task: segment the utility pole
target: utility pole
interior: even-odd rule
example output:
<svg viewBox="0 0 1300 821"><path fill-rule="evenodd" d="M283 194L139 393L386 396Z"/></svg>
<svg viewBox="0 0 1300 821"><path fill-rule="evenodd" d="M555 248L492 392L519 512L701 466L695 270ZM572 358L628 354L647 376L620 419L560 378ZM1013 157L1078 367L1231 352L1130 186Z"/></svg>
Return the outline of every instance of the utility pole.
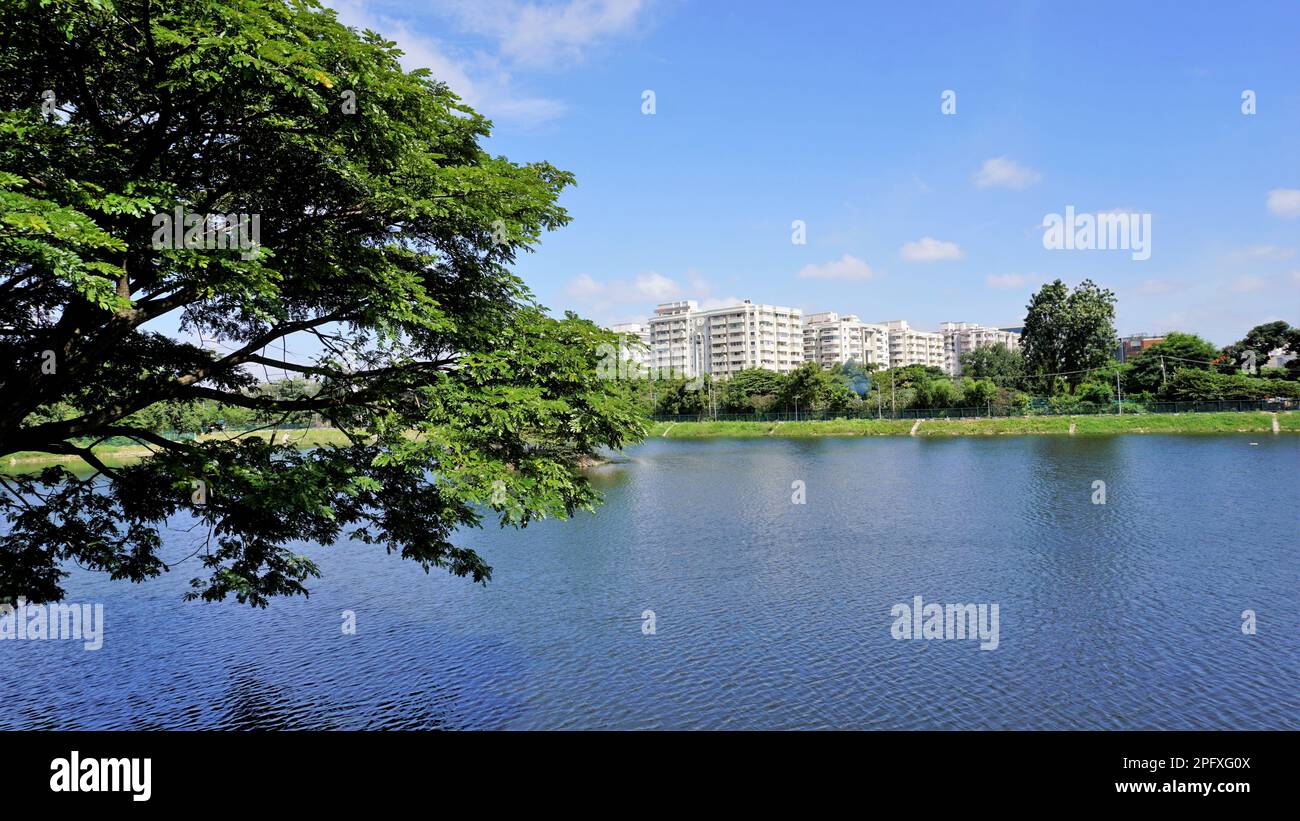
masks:
<svg viewBox="0 0 1300 821"><path fill-rule="evenodd" d="M895 419L897 415L896 400L896 394L895 387L894 376L891 372L891 414Z"/></svg>
<svg viewBox="0 0 1300 821"><path fill-rule="evenodd" d="M1122 391L1120 383L1120 376L1117 369L1116 374L1117 400L1118 414L1121 417L1123 413L1122 408Z"/></svg>
<svg viewBox="0 0 1300 821"><path fill-rule="evenodd" d="M1160 358L1161 369L1162 375L1162 386L1166 383L1166 375L1165 360L1162 354Z"/></svg>

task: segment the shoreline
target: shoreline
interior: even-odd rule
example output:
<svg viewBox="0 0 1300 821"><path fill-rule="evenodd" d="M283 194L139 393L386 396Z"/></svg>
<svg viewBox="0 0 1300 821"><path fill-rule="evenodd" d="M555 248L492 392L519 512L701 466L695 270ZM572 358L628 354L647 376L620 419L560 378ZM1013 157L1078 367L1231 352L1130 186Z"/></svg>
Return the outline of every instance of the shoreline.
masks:
<svg viewBox="0 0 1300 821"><path fill-rule="evenodd" d="M938 437L1028 435L1088 436L1127 434L1234 434L1300 434L1300 411L1251 411L1171 414L1133 414L1122 416L1044 416L950 419L891 419L845 418L827 420L762 422L730 421L651 422L647 439L796 438L884 436ZM90 468L78 456L27 452L8 455L0 463L0 473L35 471L45 467L63 464ZM338 430L324 428L275 432L278 439L287 440L303 449L328 444L344 444L347 440ZM126 464L151 455L150 449L137 445L96 447L93 452L110 467ZM616 461L605 455L580 459L579 469L586 469ZM267 438L271 431L255 431L243 435ZM199 439L229 437L228 433L206 434Z"/></svg>
<svg viewBox="0 0 1300 821"><path fill-rule="evenodd" d="M1130 414L1122 416L1045 416L948 419L882 419L848 418L812 421L756 422L740 421L654 422L648 438L691 439L720 438L790 438L880 436L950 437L963 436L1040 435L1083 436L1156 433L1197 434L1248 433L1268 434L1300 433L1300 413L1292 411L1276 412L1229 412L1168 414Z"/></svg>

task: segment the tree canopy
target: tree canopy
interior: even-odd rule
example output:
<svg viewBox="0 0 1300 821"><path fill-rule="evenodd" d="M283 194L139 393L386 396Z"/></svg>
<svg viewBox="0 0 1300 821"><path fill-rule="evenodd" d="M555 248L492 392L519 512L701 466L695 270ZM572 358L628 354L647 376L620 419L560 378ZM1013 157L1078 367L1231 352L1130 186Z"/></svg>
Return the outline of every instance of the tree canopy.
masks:
<svg viewBox="0 0 1300 821"><path fill-rule="evenodd" d="M1125 375L1126 389L1131 392L1155 392L1160 390L1170 376L1180 369L1209 369L1218 353L1213 344L1196 335L1179 332L1171 332L1160 342L1154 344L1142 351L1132 359L1131 364Z"/></svg>
<svg viewBox="0 0 1300 821"><path fill-rule="evenodd" d="M1018 349L1010 349L1003 343L999 342L992 345L982 346L963 353L959 356L962 375L978 379L987 378L993 380L1002 387L1014 388L1024 372L1024 358Z"/></svg>
<svg viewBox="0 0 1300 821"><path fill-rule="evenodd" d="M191 596L265 604L271 595L303 593L317 566L290 543L353 538L481 582L491 570L473 551L452 542L456 527L479 524L486 508L514 526L592 506L598 497L573 464L601 446L618 447L643 435L643 423L617 382L596 378L597 347L615 337L576 317L550 318L509 267L568 217L557 199L574 178L546 163L517 164L482 149L490 124L426 71L403 72L396 46L375 33L350 31L313 0L12 0L0 10L0 455L29 451L80 456L96 470L89 480L53 467L39 477L1 479L0 511L11 523L0 541L0 597L59 600L67 561L137 582L164 571L183 557L164 554L159 526L173 516L193 516L205 534ZM351 444L301 451L261 438L175 442L136 424L136 414L207 400L281 419L296 413L315 413L346 433ZM153 449L153 457L125 467L106 466L89 447L109 436L128 437ZM317 386L310 396L259 390L250 365L299 374ZM174 215L185 230L161 230Z"/></svg>
<svg viewBox="0 0 1300 821"><path fill-rule="evenodd" d="M1085 380L1088 370L1104 366L1112 359L1117 343L1114 321L1115 295L1086 279L1072 290L1058 279L1041 288L1030 300L1021 339L1021 346L1027 374L1048 377L1045 381L1048 391L1058 384L1073 386Z"/></svg>
<svg viewBox="0 0 1300 821"><path fill-rule="evenodd" d="M1294 357L1286 364L1288 378L1300 378L1300 327L1294 327L1283 321L1279 320L1254 326L1244 338L1222 350L1223 370L1231 372L1249 368L1253 360L1255 373L1260 373L1273 352L1279 350Z"/></svg>

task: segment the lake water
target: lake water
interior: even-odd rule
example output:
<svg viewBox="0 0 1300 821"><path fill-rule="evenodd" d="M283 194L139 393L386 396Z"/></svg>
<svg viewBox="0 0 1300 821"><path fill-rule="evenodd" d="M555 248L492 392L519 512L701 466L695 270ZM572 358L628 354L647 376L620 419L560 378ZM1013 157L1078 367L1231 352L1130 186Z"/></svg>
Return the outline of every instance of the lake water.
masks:
<svg viewBox="0 0 1300 821"><path fill-rule="evenodd" d="M136 586L78 572L68 584L70 602L103 602L106 623L103 649L84 652L79 642L0 641L0 728L1300 728L1300 555L1297 550L1300 436L997 437L938 440L901 437L776 440L648 441L593 473L608 499L597 514L512 531L493 527L464 536L495 568L487 588L354 544L310 548L325 572L309 599L281 600L261 612L237 604L182 603L188 579L202 570L191 560L163 578ZM918 595L934 603L997 603L999 646L981 651L978 640L895 640L891 608ZM165 552L172 559L189 554L192 535L173 533ZM356 613L357 635L340 631L343 610ZM1242 634L1244 610L1257 613L1257 634ZM792 504L794 481L803 481L806 504ZM1094 504L1095 480L1105 481L1106 504ZM643 633L645 610L653 610L655 634Z"/></svg>

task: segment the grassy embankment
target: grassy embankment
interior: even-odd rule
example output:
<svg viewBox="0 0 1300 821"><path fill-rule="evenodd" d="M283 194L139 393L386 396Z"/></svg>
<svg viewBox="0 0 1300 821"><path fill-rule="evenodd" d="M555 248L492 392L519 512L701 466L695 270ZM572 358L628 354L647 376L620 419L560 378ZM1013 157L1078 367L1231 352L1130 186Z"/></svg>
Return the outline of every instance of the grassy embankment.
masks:
<svg viewBox="0 0 1300 821"><path fill-rule="evenodd" d="M67 464L74 469L85 465L79 457L71 455L54 455L37 452L18 452L4 457L0 471L20 471L38 470L54 464ZM341 431L333 428L316 428L312 429L283 430L274 431L277 442L294 444L301 448L308 448L328 444L344 444L348 441ZM109 468L127 464L150 455L151 449L136 445L102 445L91 449ZM265 430L243 433L219 432L198 436L199 441L248 437L269 438L273 431Z"/></svg>
<svg viewBox="0 0 1300 821"><path fill-rule="evenodd" d="M828 436L906 436L914 431L916 436L931 437L1004 435L1069 435L1072 422L1075 427L1074 435L1098 435L1124 433L1271 433L1274 415L1266 412L1228 412L1220 413L1148 414L1117 416L1069 416L923 420L918 427L913 419L844 419L790 422L744 422L736 421L652 423L650 436L677 439L733 438L802 438ZM88 467L77 457L22 451L5 457L0 472L35 471L54 464L67 464L74 469ZM330 428L275 431L276 440L307 448L328 444L344 444L348 441L340 431ZM96 455L110 467L129 463L149 455L149 449L139 446L103 446L93 448ZM1300 412L1276 413L1281 433L1300 433ZM271 431L243 433L214 433L201 436L201 440L251 436L269 438Z"/></svg>
<svg viewBox="0 0 1300 821"><path fill-rule="evenodd" d="M1075 435L1131 433L1271 433L1274 414L1264 412L1224 412L1220 413L1155 414L1133 414L1122 416L1047 416L971 419L945 419L923 420L914 435L928 437L1003 435L1069 435L1072 423ZM917 420L836 419L823 421L777 422L742 422L738 421L654 423L650 436L680 439L717 438L798 438L824 436L909 435ZM1280 432L1300 433L1300 412L1276 413Z"/></svg>

